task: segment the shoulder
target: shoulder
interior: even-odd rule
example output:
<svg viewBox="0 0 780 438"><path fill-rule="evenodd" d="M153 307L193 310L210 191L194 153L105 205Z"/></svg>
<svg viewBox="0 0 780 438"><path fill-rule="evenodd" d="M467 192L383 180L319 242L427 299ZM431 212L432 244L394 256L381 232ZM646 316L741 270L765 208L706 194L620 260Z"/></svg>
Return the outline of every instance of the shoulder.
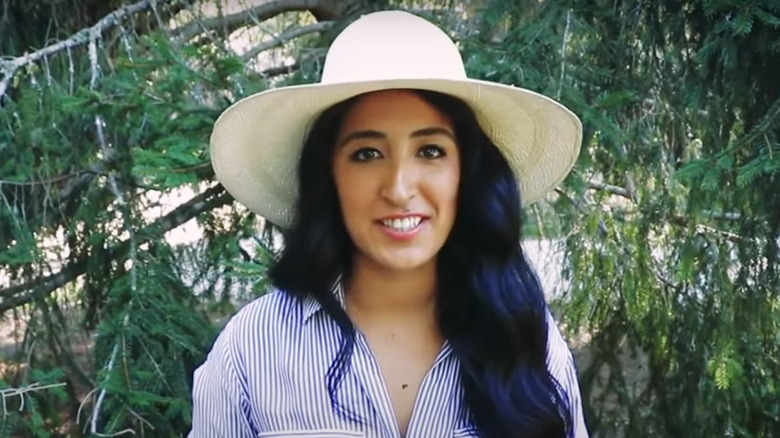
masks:
<svg viewBox="0 0 780 438"><path fill-rule="evenodd" d="M549 372L558 383L568 401L572 417L572 436L576 438L585 438L589 436L584 419L582 402L577 369L571 350L552 315L548 313L548 346L547 363Z"/></svg>
<svg viewBox="0 0 780 438"><path fill-rule="evenodd" d="M272 289L272 290L248 303L238 310L225 326L226 330L229 326L236 326L240 327L273 324L284 322L293 322L301 317L301 300L298 298L278 289Z"/></svg>
<svg viewBox="0 0 780 438"><path fill-rule="evenodd" d="M565 374L573 372L574 362L571 350L567 342L564 338L555 319L552 314L548 312L547 316L548 336L548 346L547 359L548 367L552 375L560 380L561 377L570 377Z"/></svg>
<svg viewBox="0 0 780 438"><path fill-rule="evenodd" d="M241 357L261 348L268 351L273 350L275 345L283 341L286 333L295 333L300 326L302 321L301 300L283 291L275 289L247 304L232 316L222 329L216 342L231 350L233 356L240 361Z"/></svg>

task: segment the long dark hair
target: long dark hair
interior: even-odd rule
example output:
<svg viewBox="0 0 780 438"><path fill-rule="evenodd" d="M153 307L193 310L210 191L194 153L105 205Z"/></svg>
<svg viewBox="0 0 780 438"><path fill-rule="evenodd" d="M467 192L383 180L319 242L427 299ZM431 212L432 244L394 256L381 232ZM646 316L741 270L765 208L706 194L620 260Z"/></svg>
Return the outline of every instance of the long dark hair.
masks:
<svg viewBox="0 0 780 438"><path fill-rule="evenodd" d="M520 245L521 213L519 189L509 166L498 149L482 130L472 109L458 98L430 91L412 90L448 117L454 127L461 158L461 175L455 224L437 259L438 308L439 326L459 361L465 402L482 437L564 438L572 435L571 410L560 386L548 371L546 363L548 341L547 308L539 281L524 255ZM330 289L341 274L348 276L354 248L343 224L332 171L332 160L337 134L344 115L355 102L354 97L331 107L316 120L304 145L298 168L299 192L296 221L285 233L285 246L280 258L270 271L270 278L277 288L298 297L313 295L341 329L342 337L340 348L327 374L327 382L334 407L349 416L349 410L337 406L335 392L348 364L355 343L355 328Z"/></svg>

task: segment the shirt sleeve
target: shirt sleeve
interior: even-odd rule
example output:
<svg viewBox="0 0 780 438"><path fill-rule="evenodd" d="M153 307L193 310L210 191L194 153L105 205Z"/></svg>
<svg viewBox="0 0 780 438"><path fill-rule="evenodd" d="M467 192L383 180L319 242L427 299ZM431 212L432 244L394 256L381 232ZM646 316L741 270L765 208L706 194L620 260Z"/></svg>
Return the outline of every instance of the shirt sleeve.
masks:
<svg viewBox="0 0 780 438"><path fill-rule="evenodd" d="M589 434L586 428L583 411L580 388L573 356L556 323L552 316L548 313L548 356L547 358L548 368L553 377L558 381L568 398L573 424L572 423L573 438L589 438Z"/></svg>
<svg viewBox="0 0 780 438"><path fill-rule="evenodd" d="M229 322L217 339L203 364L194 372L193 393L193 407L192 428L187 438L250 438L255 436L249 417L249 402L245 386L240 383L245 380L236 364L233 346L234 338L231 330L232 326Z"/></svg>

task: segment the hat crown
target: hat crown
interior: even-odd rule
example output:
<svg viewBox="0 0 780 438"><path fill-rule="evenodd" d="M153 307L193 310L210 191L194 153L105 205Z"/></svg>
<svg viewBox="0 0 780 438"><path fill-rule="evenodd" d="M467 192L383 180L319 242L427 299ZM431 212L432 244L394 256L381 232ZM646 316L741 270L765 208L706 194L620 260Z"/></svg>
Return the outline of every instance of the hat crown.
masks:
<svg viewBox="0 0 780 438"><path fill-rule="evenodd" d="M446 33L433 24L412 14L401 11L383 11L365 15L346 27L333 42L327 54L320 83L335 83L403 79L442 79L463 80L466 76L463 61L456 46Z"/></svg>

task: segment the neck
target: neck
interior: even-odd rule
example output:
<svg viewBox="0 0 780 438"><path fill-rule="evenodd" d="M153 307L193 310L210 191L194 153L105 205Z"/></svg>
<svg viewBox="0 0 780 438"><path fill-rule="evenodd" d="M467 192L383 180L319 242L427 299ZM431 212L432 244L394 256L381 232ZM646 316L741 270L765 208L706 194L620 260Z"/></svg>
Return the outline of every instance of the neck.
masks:
<svg viewBox="0 0 780 438"><path fill-rule="evenodd" d="M416 269L399 271L395 270L389 270L364 258L356 257L350 277L345 285L348 306L354 312L364 315L369 315L373 318L391 318L400 317L405 319L411 316L419 316L427 318L433 318L436 310L436 265L434 261Z"/></svg>

